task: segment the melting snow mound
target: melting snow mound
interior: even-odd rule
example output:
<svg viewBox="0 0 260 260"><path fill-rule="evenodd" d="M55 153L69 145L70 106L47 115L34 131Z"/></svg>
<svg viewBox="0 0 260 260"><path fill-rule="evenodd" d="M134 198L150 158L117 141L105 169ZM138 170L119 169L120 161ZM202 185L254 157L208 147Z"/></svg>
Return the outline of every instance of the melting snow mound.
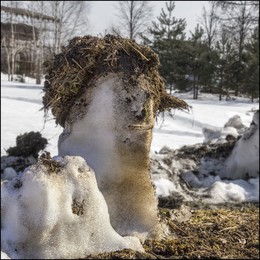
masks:
<svg viewBox="0 0 260 260"><path fill-rule="evenodd" d="M259 177L259 110L255 112L249 129L246 131L236 144L230 156L226 162L226 177L233 179L243 178L244 179L250 177Z"/></svg>
<svg viewBox="0 0 260 260"><path fill-rule="evenodd" d="M41 158L38 163L28 168L10 181L4 181L1 185L1 196L2 200L1 207L2 222L1 237L1 249L13 259L32 259L77 258L84 257L89 254L114 251L125 248L129 248L140 251L144 251L138 238L134 237L122 237L111 227L106 201L97 186L95 175L92 169L90 169L83 158L76 156L65 156L64 158L58 157L51 159Z"/></svg>

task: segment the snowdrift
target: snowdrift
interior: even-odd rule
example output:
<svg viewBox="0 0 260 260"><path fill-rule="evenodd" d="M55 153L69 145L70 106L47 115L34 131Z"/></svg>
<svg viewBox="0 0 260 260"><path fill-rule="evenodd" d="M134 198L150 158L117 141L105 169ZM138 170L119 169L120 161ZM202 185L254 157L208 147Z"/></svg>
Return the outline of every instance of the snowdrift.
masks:
<svg viewBox="0 0 260 260"><path fill-rule="evenodd" d="M144 251L137 237L121 237L111 226L106 202L97 185L94 173L88 166L83 158L66 156L64 159L59 157L52 159L42 157L36 164L28 168L10 181L6 181L2 184L1 191L1 239L1 249L14 259L52 259L79 258L91 253L98 253L119 250L125 248L129 248L140 251Z"/></svg>

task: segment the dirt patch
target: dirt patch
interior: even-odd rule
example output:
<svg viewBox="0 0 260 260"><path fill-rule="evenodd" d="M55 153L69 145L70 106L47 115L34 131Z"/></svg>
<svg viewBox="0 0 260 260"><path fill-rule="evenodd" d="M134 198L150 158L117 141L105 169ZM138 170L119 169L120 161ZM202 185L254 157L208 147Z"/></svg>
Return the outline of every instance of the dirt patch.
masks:
<svg viewBox="0 0 260 260"><path fill-rule="evenodd" d="M42 137L40 132L31 132L22 134L16 137L16 145L15 147L11 147L6 150L9 156L21 156L26 157L31 155L36 158L38 158L38 155L39 151L44 149L48 143L47 139Z"/></svg>
<svg viewBox="0 0 260 260"><path fill-rule="evenodd" d="M197 164L199 165L202 158L212 158L219 159L220 157L225 158L227 158L231 153L236 143L239 139L240 137L236 138L234 138L223 143L204 143L192 145L186 145L181 147L181 148L174 150L167 147L163 147L159 152L159 154L167 154L172 157L176 157L175 158L176 160L181 159L186 159L193 160ZM172 161L172 158L171 158L169 162L171 165Z"/></svg>
<svg viewBox="0 0 260 260"><path fill-rule="evenodd" d="M148 94L152 95L155 102L154 115L159 112L172 108L187 110L190 108L185 101L168 95L165 89L165 82L160 76L158 71L159 61L157 54L147 46L137 44L135 41L117 36L107 35L103 38L93 37L92 36L76 37L71 40L67 46L63 48L61 53L54 56L53 59L45 62L47 72L44 87L45 94L43 98L43 102L45 113L50 109L55 117L57 123L64 127L66 119L75 101L85 92L86 88L90 88L99 77L107 75L109 73L114 73L123 72L122 82L128 86L136 87L139 81L145 78L149 83Z"/></svg>
<svg viewBox="0 0 260 260"><path fill-rule="evenodd" d="M177 218L180 214L180 209L183 213L183 207L179 207L174 209L160 208L160 216L169 226L174 238L159 240L146 240L143 245L146 253L141 253L131 250L124 250L103 254L94 255L86 257L86 259L207 259L212 258L245 259L259 259L259 204L246 203L240 204L207 205L197 203L193 205L189 203L186 206L186 210L189 210L190 218L183 219Z"/></svg>

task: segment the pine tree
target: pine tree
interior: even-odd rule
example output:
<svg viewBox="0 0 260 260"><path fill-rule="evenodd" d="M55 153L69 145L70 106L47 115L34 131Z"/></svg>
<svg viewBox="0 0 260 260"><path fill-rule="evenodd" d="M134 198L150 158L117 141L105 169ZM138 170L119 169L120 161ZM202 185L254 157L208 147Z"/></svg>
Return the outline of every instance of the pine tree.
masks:
<svg viewBox="0 0 260 260"><path fill-rule="evenodd" d="M236 61L232 63L232 69L233 77L235 81L233 87L236 97L240 91L246 87L247 83L245 76L246 70L246 59L245 61L246 56L245 54L246 52L245 47L247 43L250 36L251 31L259 21L259 1L215 1L220 8L221 6L222 13L219 18L220 21L222 21L222 27L224 26L229 32L232 39L232 43L236 49Z"/></svg>
<svg viewBox="0 0 260 260"><path fill-rule="evenodd" d="M153 22L153 27L148 29L153 37L152 41L148 39L143 37L145 43L150 45L159 56L160 61L161 65L159 69L160 73L170 87L170 91L172 92L173 86L177 89L185 90L188 86L189 82L187 75L188 68L189 58L185 41L185 35L184 31L186 27L186 23L185 19L176 19L173 15L173 11L175 7L175 3L172 1L168 1L170 2L166 2L166 12L162 7L161 13L158 18L157 16L158 22Z"/></svg>
<svg viewBox="0 0 260 260"><path fill-rule="evenodd" d="M232 41L229 36L225 28L222 28L220 32L220 39L217 41L215 49L217 51L216 72L216 79L217 85L219 89L219 99L221 102L223 94L227 94L227 97L229 91L235 83L234 80L232 71L234 66L233 66L235 59L235 53L234 48L232 45Z"/></svg>
<svg viewBox="0 0 260 260"><path fill-rule="evenodd" d="M254 98L260 97L259 96L259 26L257 26L254 30L250 41L246 46L246 67L245 72L246 70L245 76L246 80L246 84L244 87L243 91L248 94L249 94L252 102L253 102Z"/></svg>
<svg viewBox="0 0 260 260"><path fill-rule="evenodd" d="M189 43L190 51L189 49L190 55L190 65L189 63L190 71L190 76L191 74L193 85L192 83L193 89L193 99L197 99L198 98L198 94L199 86L202 80L202 75L204 62L203 60L205 52L204 48L206 47L204 43L203 45L202 37L204 32L202 28L197 24L196 28L195 29L193 34L191 31L191 38L189 39Z"/></svg>

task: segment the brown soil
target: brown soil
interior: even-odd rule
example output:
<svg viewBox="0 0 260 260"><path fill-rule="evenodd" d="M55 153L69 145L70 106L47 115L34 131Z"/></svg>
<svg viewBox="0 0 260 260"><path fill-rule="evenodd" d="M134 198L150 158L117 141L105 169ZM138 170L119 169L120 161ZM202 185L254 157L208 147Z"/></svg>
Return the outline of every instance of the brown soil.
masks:
<svg viewBox="0 0 260 260"><path fill-rule="evenodd" d="M113 252L87 256L85 259L195 259L216 258L239 259L259 259L259 204L246 203L242 204L208 205L198 204L195 205L187 204L174 209L160 208L160 215L164 222L168 224L172 233L173 237L161 240L146 240L143 245L146 253L142 253L127 249ZM179 218L181 212L185 208L187 217Z"/></svg>

